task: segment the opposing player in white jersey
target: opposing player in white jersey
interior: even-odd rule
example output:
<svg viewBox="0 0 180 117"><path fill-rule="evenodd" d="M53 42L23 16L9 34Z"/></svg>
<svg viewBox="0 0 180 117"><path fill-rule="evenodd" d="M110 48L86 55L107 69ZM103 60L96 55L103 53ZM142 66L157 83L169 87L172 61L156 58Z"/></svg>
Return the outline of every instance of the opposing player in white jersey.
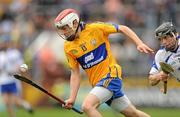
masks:
<svg viewBox="0 0 180 117"><path fill-rule="evenodd" d="M28 112L32 112L32 109L29 103L22 99L19 93L21 92L21 85L19 81L12 77L12 73L13 74L17 72L18 72L19 68L20 65L24 62L21 53L15 48L9 48L9 44L10 40L6 39L1 39L0 42L0 92L9 115L9 117L15 117L15 114L14 105L18 105L24 107Z"/></svg>
<svg viewBox="0 0 180 117"><path fill-rule="evenodd" d="M167 74L162 71L161 70L159 62L164 62L171 65L174 69L175 70L173 74L178 79L176 80L180 80L180 44L180 37L176 30L175 26L170 22L166 22L162 24L155 30L156 36L156 37L160 42L161 46L159 50L157 52L155 56L155 58L153 64L149 73L149 80L151 85L155 85L157 84L161 81L167 81L169 76L169 74Z"/></svg>

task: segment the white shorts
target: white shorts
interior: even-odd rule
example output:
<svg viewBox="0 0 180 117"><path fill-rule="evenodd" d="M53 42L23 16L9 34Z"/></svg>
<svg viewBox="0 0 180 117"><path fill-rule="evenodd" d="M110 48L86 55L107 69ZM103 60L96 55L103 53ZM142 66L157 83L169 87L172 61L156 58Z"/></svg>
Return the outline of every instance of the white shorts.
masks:
<svg viewBox="0 0 180 117"><path fill-rule="evenodd" d="M99 87L97 86L93 88L90 92L90 94L92 94L96 96L97 96L98 100L99 98L100 104L105 103L106 103L113 109L118 112L120 112L127 108L131 102L130 101L126 95L122 95L124 96L118 98L112 99L113 93L114 92L112 92L107 89L103 87Z"/></svg>

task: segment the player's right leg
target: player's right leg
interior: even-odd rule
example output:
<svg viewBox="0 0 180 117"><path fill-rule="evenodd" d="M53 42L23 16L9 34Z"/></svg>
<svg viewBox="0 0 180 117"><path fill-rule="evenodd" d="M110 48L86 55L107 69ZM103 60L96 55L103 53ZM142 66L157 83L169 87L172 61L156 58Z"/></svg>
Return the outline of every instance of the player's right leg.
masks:
<svg viewBox="0 0 180 117"><path fill-rule="evenodd" d="M9 115L9 117L15 117L16 115L14 109L14 103L12 95L13 94L3 93L2 96L4 103L6 107L7 111Z"/></svg>
<svg viewBox="0 0 180 117"><path fill-rule="evenodd" d="M83 111L87 114L88 117L102 117L102 116L98 111L97 109L100 104L105 102L111 98L113 94L112 92L107 89L103 87L97 87L97 86L93 88L87 96L84 101L82 107Z"/></svg>
<svg viewBox="0 0 180 117"><path fill-rule="evenodd" d="M16 92L16 88L14 88L15 84L13 83L8 83L10 84L5 84L1 85L1 90L3 101L7 109L8 113L10 117L15 117L14 105L13 92Z"/></svg>

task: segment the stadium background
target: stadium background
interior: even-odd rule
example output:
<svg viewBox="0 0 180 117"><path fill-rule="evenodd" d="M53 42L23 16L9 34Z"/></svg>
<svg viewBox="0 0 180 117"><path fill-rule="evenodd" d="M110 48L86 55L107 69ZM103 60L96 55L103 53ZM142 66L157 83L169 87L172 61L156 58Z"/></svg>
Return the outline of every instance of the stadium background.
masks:
<svg viewBox="0 0 180 117"><path fill-rule="evenodd" d="M159 24L165 21L172 21L177 26L177 30L179 31L180 21L180 0L103 0L0 0L0 38L10 38L16 46L22 53L26 62L30 67L30 74L33 80L58 96L64 99L68 98L69 90L68 81L70 72L67 65L63 51L63 40L60 39L54 30L53 25L53 19L62 9L69 8L74 8L80 11L83 21L88 22L98 21L113 22L131 27L141 38L144 41L151 47L157 50L159 45L158 41L154 37L154 30ZM143 108L151 108L167 110L164 108L172 108L177 111L180 106L180 84L174 79L170 79L168 86L168 91L167 95L162 94L159 90L162 84L156 87L151 87L148 83L147 78L151 65L153 59L153 55L145 55L137 52L136 47L129 40L124 38L123 35L118 34L114 34L109 36L111 43L113 52L118 62L123 66L124 89L131 101L137 106ZM23 83L23 97L32 103L35 108L50 107L54 108L56 107L60 108L56 102L34 88ZM90 89L87 79L82 70L82 83L76 104L79 108L84 97ZM1 97L0 98L0 117L5 110ZM106 109L110 109L104 105L100 108ZM148 109L147 112L152 113ZM174 117L178 117L178 115L174 115Z"/></svg>

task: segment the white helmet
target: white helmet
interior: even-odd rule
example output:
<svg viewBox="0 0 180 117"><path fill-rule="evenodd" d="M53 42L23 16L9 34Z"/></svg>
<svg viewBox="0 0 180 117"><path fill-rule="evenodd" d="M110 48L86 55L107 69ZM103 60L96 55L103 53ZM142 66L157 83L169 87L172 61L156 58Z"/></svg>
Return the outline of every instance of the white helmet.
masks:
<svg viewBox="0 0 180 117"><path fill-rule="evenodd" d="M72 9L66 9L61 12L59 14L54 21L55 26L59 35L64 39L68 41L70 41L74 40L79 26L80 20L80 18L76 10Z"/></svg>

